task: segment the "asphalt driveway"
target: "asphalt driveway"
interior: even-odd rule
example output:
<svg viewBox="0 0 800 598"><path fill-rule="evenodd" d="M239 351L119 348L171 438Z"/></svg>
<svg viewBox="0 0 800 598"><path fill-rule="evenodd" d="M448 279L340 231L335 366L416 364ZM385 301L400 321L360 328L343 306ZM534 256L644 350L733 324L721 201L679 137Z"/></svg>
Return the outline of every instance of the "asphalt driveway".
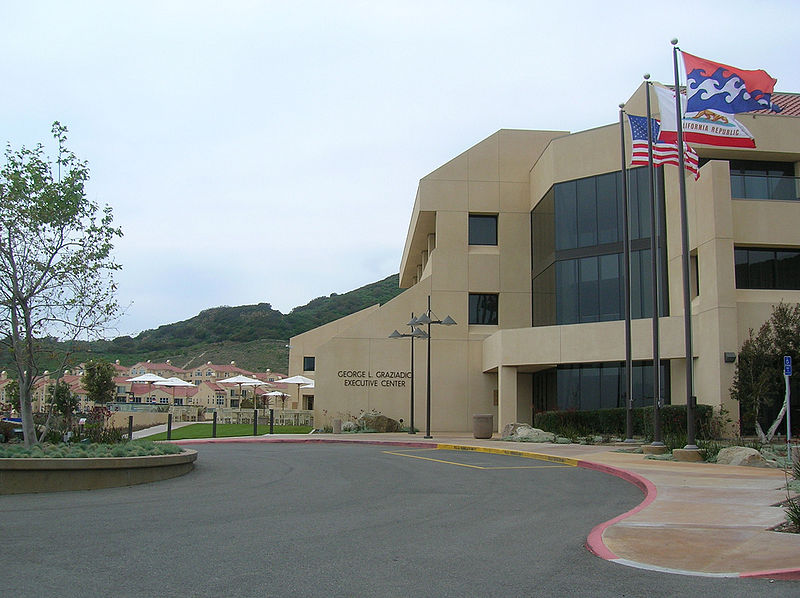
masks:
<svg viewBox="0 0 800 598"><path fill-rule="evenodd" d="M95 491L0 497L0 560L4 595L76 597L99 596L503 596L661 596L715 594L727 596L786 596L792 582L689 577L623 567L592 556L583 546L592 527L637 505L643 496L635 486L596 471L510 456L424 449L336 444L215 444L194 447L200 452L195 471L185 476L154 484Z"/></svg>

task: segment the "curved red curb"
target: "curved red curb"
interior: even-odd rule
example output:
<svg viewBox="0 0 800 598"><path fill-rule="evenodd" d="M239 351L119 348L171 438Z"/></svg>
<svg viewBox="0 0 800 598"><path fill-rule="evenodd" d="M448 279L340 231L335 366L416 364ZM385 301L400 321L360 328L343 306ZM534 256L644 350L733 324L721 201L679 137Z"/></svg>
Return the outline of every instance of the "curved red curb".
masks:
<svg viewBox="0 0 800 598"><path fill-rule="evenodd" d="M763 578L783 580L800 580L800 569L783 569L781 570L765 571L742 573L738 574L740 578Z"/></svg>
<svg viewBox="0 0 800 598"><path fill-rule="evenodd" d="M587 538L585 545L588 550L597 556L606 560L616 560L620 558L606 546L602 537L605 530L609 527L649 506L657 498L657 488L652 482L641 476L632 472L614 467L588 461L578 460L578 467L589 469L616 476L638 487L645 495L644 500L632 509L612 519L594 527Z"/></svg>

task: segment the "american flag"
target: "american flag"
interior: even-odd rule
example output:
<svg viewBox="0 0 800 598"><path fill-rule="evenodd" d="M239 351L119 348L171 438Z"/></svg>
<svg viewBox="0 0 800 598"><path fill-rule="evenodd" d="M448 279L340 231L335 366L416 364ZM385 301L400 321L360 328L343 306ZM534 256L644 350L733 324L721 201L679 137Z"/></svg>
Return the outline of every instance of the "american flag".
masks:
<svg viewBox="0 0 800 598"><path fill-rule="evenodd" d="M632 151L631 166L648 165L647 117L628 115L631 130L632 142ZM656 119L651 119L653 147L653 163L655 167L665 164L679 165L677 143L658 141L658 136L661 122ZM699 176L698 156L688 144L684 143L685 152L684 156L685 168L694 175L696 180Z"/></svg>

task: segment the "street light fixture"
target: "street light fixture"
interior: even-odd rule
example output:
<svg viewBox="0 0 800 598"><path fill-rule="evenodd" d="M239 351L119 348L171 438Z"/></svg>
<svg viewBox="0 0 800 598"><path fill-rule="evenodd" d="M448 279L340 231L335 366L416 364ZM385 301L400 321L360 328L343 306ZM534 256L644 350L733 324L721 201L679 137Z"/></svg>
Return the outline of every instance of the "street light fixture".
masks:
<svg viewBox="0 0 800 598"><path fill-rule="evenodd" d="M423 339L428 338L428 334L424 331L417 327L417 323L412 311L411 318L407 325L411 327L411 333L402 334L398 330L394 330L388 337L392 339L407 338L411 338L411 364L410 397L410 417L409 434L416 434L414 423L414 338L421 338Z"/></svg>
<svg viewBox="0 0 800 598"><path fill-rule="evenodd" d="M428 439L432 438L430 430L431 418L431 331L430 326L433 324L448 326L456 325L456 322L448 315L443 320L437 319L432 319L431 315L435 316L431 310L431 298L428 294L428 300L427 311L418 317L416 321L412 320L416 325L427 325L427 335L428 339L427 356L426 415L426 434L424 438Z"/></svg>

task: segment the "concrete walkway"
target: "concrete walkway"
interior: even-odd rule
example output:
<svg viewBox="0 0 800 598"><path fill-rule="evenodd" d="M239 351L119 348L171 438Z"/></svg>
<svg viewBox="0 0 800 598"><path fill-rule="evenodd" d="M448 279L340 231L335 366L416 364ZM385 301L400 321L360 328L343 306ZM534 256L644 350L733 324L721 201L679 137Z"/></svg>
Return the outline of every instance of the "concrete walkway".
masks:
<svg viewBox="0 0 800 598"><path fill-rule="evenodd" d="M133 439L139 439L159 433L166 433L167 429L167 424L160 424L136 431L134 431L132 435ZM203 422L173 422L172 427L173 430L188 425L199 423L205 423Z"/></svg>
<svg viewBox="0 0 800 598"><path fill-rule="evenodd" d="M343 434L285 435L178 441L182 444L225 442L361 442L373 444L426 446L518 454L548 456L572 465L603 471L620 477L640 487L645 495L640 505L608 522L598 524L587 539L587 548L598 556L623 565L690 575L729 577L757 577L800 580L800 534L780 533L769 529L785 521L785 513L778 503L786 498L784 471L773 469L645 459L645 455L616 452L617 447L506 442L498 439L478 440L464 434L442 433L425 440L421 434Z"/></svg>

